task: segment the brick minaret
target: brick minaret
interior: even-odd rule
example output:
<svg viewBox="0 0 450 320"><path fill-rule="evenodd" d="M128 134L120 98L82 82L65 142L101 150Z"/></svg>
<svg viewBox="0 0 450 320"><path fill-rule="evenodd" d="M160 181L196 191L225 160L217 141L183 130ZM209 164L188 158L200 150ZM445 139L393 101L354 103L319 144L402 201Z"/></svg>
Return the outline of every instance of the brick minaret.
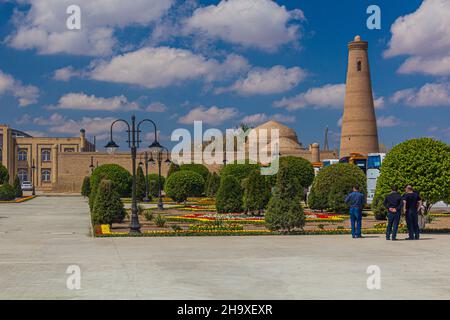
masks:
<svg viewBox="0 0 450 320"><path fill-rule="evenodd" d="M349 50L345 97L344 106L344 112L342 122L342 128L340 148L340 157L347 156L351 153L359 153L364 155L379 152L378 136L370 76L370 71L367 51L368 47L368 42L361 40L360 36L356 36L354 40L347 45Z"/></svg>

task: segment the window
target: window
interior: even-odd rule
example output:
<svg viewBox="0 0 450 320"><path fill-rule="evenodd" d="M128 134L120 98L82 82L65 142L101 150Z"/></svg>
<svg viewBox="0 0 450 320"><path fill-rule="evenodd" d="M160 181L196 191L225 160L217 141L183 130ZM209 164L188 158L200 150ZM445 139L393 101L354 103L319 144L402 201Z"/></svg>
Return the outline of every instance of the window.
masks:
<svg viewBox="0 0 450 320"><path fill-rule="evenodd" d="M43 162L46 162L51 161L51 150L49 149L42 149L41 154L41 158Z"/></svg>
<svg viewBox="0 0 450 320"><path fill-rule="evenodd" d="M18 160L21 161L27 161L27 155L28 153L26 149L19 149L18 154Z"/></svg>
<svg viewBox="0 0 450 320"><path fill-rule="evenodd" d="M361 71L362 67L362 65L361 61L357 61L357 71Z"/></svg>
<svg viewBox="0 0 450 320"><path fill-rule="evenodd" d="M75 152L75 149L73 148L64 148L64 152Z"/></svg>
<svg viewBox="0 0 450 320"><path fill-rule="evenodd" d="M50 182L51 180L51 171L48 169L43 169L41 174L41 178L42 182Z"/></svg>
<svg viewBox="0 0 450 320"><path fill-rule="evenodd" d="M25 169L19 169L18 172L18 176L21 182L28 181L29 181L28 178L28 171Z"/></svg>

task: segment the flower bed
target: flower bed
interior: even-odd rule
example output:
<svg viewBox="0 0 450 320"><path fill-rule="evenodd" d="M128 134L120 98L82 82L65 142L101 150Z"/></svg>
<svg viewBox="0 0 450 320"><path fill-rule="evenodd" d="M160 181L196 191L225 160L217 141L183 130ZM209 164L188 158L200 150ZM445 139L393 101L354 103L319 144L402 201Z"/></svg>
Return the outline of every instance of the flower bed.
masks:
<svg viewBox="0 0 450 320"><path fill-rule="evenodd" d="M244 230L243 226L240 224L230 223L232 224L224 224L220 225L210 224L194 224L189 226L189 231L201 231L199 232L206 231L240 231Z"/></svg>

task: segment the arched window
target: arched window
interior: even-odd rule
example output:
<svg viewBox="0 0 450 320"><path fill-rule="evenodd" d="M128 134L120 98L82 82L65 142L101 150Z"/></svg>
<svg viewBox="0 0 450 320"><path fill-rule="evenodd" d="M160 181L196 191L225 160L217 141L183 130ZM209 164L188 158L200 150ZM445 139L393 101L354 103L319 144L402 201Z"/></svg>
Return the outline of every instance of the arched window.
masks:
<svg viewBox="0 0 450 320"><path fill-rule="evenodd" d="M49 149L43 149L41 152L41 158L43 162L51 161L51 150Z"/></svg>
<svg viewBox="0 0 450 320"><path fill-rule="evenodd" d="M26 149L19 149L18 154L18 160L21 161L27 161L27 155L28 153Z"/></svg>
<svg viewBox="0 0 450 320"><path fill-rule="evenodd" d="M357 61L357 71L361 71L362 67L362 65L361 61Z"/></svg>
<svg viewBox="0 0 450 320"><path fill-rule="evenodd" d="M51 171L48 169L43 169L41 173L41 178L42 182L50 182L51 180Z"/></svg>
<svg viewBox="0 0 450 320"><path fill-rule="evenodd" d="M19 169L18 172L18 176L21 182L28 181L29 181L28 178L28 170L24 169Z"/></svg>

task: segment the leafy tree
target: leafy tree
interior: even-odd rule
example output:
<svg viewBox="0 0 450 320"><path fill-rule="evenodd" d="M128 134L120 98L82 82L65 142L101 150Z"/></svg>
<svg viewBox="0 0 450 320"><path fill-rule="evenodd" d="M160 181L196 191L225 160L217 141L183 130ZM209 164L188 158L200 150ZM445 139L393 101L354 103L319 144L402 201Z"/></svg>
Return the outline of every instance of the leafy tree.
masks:
<svg viewBox="0 0 450 320"><path fill-rule="evenodd" d="M115 164L106 164L98 167L94 170L90 178L90 182L91 190L89 200L90 207L92 211L97 190L101 180L106 179L111 181L114 187L119 194L120 197L128 197L131 195L132 177L130 173L124 168L119 165Z"/></svg>
<svg viewBox="0 0 450 320"><path fill-rule="evenodd" d="M15 192L14 187L7 183L2 184L4 185L0 185L0 201L7 201L14 200L15 198Z"/></svg>
<svg viewBox="0 0 450 320"><path fill-rule="evenodd" d="M159 193L159 175L157 174L149 174L147 177L147 178L149 182L149 193L154 197L158 197ZM165 190L164 189L166 179L165 177L161 175L161 191Z"/></svg>
<svg viewBox="0 0 450 320"><path fill-rule="evenodd" d="M168 196L177 202L181 202L186 201L187 197L194 196L201 196L204 190L204 186L205 182L202 176L196 172L185 170L179 171L172 174L168 177L165 186L165 191Z"/></svg>
<svg viewBox="0 0 450 320"><path fill-rule="evenodd" d="M326 209L330 209L339 212L344 212L348 210L348 206L344 201L347 194L352 191L353 186L357 185L364 194L367 194L366 189L366 177L362 171L356 165L345 163L338 163L324 168L320 170L313 183L310 195L308 198L308 204L310 208L323 210Z"/></svg>
<svg viewBox="0 0 450 320"><path fill-rule="evenodd" d="M423 200L426 208L425 213L428 213L434 203L443 200L448 200L450 197L450 146L440 141L435 140L431 138L420 138L406 141L397 145L386 155L381 168L381 174L377 182L376 194L373 203L373 209L380 208L378 204L390 191L391 185L397 185L400 189L409 184L418 192Z"/></svg>
<svg viewBox="0 0 450 320"><path fill-rule="evenodd" d="M302 187L299 178L291 174L289 170L289 165L286 163L280 163L279 171L277 175L277 181L274 192L269 202L265 215L265 220L270 230L278 230L290 232L293 228L303 228L305 223L305 217L303 209L300 202L301 200L302 193L298 191L302 189Z"/></svg>
<svg viewBox="0 0 450 320"><path fill-rule="evenodd" d="M265 176L261 176L260 170L255 170L250 173L248 178L244 179L245 182L244 187L244 196L243 200L244 204L244 209L248 212L261 214L263 210L267 205L269 201L270 197L270 187L267 182Z"/></svg>
<svg viewBox="0 0 450 320"><path fill-rule="evenodd" d="M7 183L8 183L9 179L9 175L8 171L6 167L0 163L0 185Z"/></svg>
<svg viewBox="0 0 450 320"><path fill-rule="evenodd" d="M257 164L251 164L247 163L243 164L232 163L226 165L221 169L220 174L221 178L230 175L234 177L241 183L243 179L247 178L251 172L261 167Z"/></svg>
<svg viewBox="0 0 450 320"><path fill-rule="evenodd" d="M18 176L16 175L14 180L13 187L15 191L15 197L18 198L22 197L23 195L22 187L21 186L21 182Z"/></svg>
<svg viewBox="0 0 450 320"><path fill-rule="evenodd" d="M99 185L98 189L94 203L92 214L92 221L94 225L103 224L110 224L110 225L114 222L119 222L123 221L126 213L122 202L119 194L116 189L113 185L112 181L108 180L102 180Z"/></svg>
<svg viewBox="0 0 450 320"><path fill-rule="evenodd" d="M209 177L206 187L206 191L205 192L207 197L215 197L215 196L220 185L220 176L215 172L214 172L210 174Z"/></svg>
<svg viewBox="0 0 450 320"><path fill-rule="evenodd" d="M290 174L294 175L298 177L303 188L309 188L313 182L315 176L314 169L310 161L300 157L290 156L280 157L280 165L286 163L289 168ZM266 179L270 186L272 187L276 185L277 175L267 175Z"/></svg>
<svg viewBox="0 0 450 320"><path fill-rule="evenodd" d="M90 194L90 177L88 177L86 176L83 181L81 191L81 195L84 197L88 197Z"/></svg>
<svg viewBox="0 0 450 320"><path fill-rule="evenodd" d="M188 171L192 171L197 173L201 175L206 182L209 172L208 168L202 164L198 164L192 163L194 164L183 164L179 167L181 171L187 170Z"/></svg>
<svg viewBox="0 0 450 320"><path fill-rule="evenodd" d="M171 162L171 163L168 170L167 176L168 178L171 174L180 170L180 166L177 164L173 162Z"/></svg>
<svg viewBox="0 0 450 320"><path fill-rule="evenodd" d="M227 175L222 177L221 178L220 185L216 195L216 204L217 212L222 213L228 213L241 212L243 205L243 191L238 179L231 175Z"/></svg>
<svg viewBox="0 0 450 320"><path fill-rule="evenodd" d="M141 201L144 199L146 190L146 181L145 176L143 172L143 170L141 166L139 166L136 173L136 196L139 201Z"/></svg>

